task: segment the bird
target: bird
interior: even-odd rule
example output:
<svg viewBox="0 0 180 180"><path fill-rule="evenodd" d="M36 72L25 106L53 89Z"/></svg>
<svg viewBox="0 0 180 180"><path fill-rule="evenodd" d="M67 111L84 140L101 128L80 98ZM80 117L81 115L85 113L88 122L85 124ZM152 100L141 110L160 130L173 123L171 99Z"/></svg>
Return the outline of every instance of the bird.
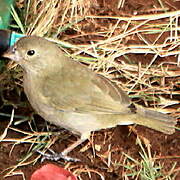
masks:
<svg viewBox="0 0 180 180"><path fill-rule="evenodd" d="M19 39L3 56L12 60L19 64L23 70L23 85L25 93L30 103L37 113L47 121L51 123L64 128L81 137L78 140L65 149L61 154L65 156L80 144L89 139L91 132L114 127L118 125L127 125L136 124L144 126L166 134L173 134L175 131L176 119L166 114L143 107L134 103L122 89L109 79L91 70L83 64L68 57L56 43L50 41L43 37L29 35Z"/></svg>

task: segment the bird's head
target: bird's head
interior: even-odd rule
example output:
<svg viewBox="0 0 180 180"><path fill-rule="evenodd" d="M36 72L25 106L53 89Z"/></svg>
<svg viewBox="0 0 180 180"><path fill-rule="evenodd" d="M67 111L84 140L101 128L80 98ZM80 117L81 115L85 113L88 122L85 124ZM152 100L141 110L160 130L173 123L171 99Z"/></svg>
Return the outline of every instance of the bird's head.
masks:
<svg viewBox="0 0 180 180"><path fill-rule="evenodd" d="M38 71L42 69L45 69L52 66L57 66L60 62L60 58L58 56L62 54L62 52L56 44L47 40L44 38L39 37L35 36L28 36L26 37L20 38L8 51L3 54L3 57L9 58L22 66L24 70L28 71L29 70Z"/></svg>

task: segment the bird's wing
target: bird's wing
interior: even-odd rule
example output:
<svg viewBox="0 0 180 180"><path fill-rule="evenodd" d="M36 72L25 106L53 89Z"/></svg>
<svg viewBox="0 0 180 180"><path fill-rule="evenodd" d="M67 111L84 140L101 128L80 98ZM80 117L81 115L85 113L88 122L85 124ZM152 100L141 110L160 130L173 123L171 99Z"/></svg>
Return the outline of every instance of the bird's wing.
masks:
<svg viewBox="0 0 180 180"><path fill-rule="evenodd" d="M48 104L53 107L59 110L66 111L71 111L83 113L91 112L94 113L126 113L130 111L128 107L131 103L131 102L127 95L116 85L103 76L95 74L94 72L89 71L86 67L82 66L78 67L79 65L74 69L67 72L66 68L60 72L56 74L46 77L43 83L42 90L42 94L45 98L47 100L46 104Z"/></svg>

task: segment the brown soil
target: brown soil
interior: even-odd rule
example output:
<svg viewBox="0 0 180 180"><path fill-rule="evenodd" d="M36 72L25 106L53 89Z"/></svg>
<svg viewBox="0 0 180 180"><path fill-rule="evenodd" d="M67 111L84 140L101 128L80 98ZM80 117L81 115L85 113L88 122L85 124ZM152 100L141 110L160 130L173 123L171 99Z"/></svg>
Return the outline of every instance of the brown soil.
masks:
<svg viewBox="0 0 180 180"><path fill-rule="evenodd" d="M169 172L175 162L177 163L174 170L177 174L176 179L180 179L180 172L178 175L178 170L180 170L180 136L178 131L172 135L165 135L145 127L137 126L132 130L127 126L120 126L111 129L103 130L93 133L91 139L91 143L86 142L74 150L70 155L70 156L79 158L82 162L78 163L69 163L61 161L60 166L65 167L63 166L70 167L72 172L79 169L85 172L80 175L82 179L88 179L99 180L100 176L95 172L98 172L104 176L106 180L118 180L122 179L123 173L125 171L122 166L125 156L121 153L125 153L137 160L141 159L139 152L142 152L141 148L136 144L137 134L143 140L148 140L151 146L151 152L157 159L157 163L160 162L164 166L163 170L166 175ZM142 0L126 0L125 3L124 8L120 10L116 8L119 1L117 0L111 0L111 4L108 0L96 0L97 5L94 11L104 15L117 15L130 16L134 14L142 14L159 13L160 9L153 7L160 7L157 0L150 0L146 1ZM14 89L8 89L8 91L3 91L3 96L7 101L7 105L4 105L2 99L0 99L0 113L11 114L13 104L18 107L15 110L15 115L20 115L26 117L32 120L33 111L23 93L19 93L19 86L16 91L17 81L15 85L15 81L8 76L10 84L14 84ZM10 152L12 148L13 142L2 142L0 148L0 169L3 173L0 175L0 179L3 179L3 176L7 171L3 172L6 168L16 165L20 159L26 155L30 146L28 143L23 143L15 146L11 153ZM75 136L67 132L70 137L63 141L60 137L51 148L57 152L60 152L71 143L76 140ZM26 179L29 179L34 170L51 161L46 161L42 164L39 160L35 165L27 165L17 169L25 174ZM151 61L152 57L151 55L140 55L130 54L129 57L134 60L134 64L140 61L146 64ZM164 4L168 9L168 11L174 11L179 9L180 5L180 1L164 0ZM35 116L35 124L37 125L37 131L46 131L46 123L39 116ZM11 127L27 132L31 130L27 121L18 125L12 125ZM0 134L2 134L7 126L10 118L9 117L1 116ZM6 138L21 138L25 136L21 133L18 133L13 130L9 130ZM173 56L163 58L159 58L157 62L177 62L176 58ZM21 175L17 175L12 177L6 178L7 180L11 179L18 180L23 179ZM51 124L50 130L56 132L61 131ZM87 39L76 39L72 43L87 41ZM108 167L107 160L110 153L112 161ZM92 147L100 147L100 150L94 151ZM80 149L86 147L88 148L83 152L79 152ZM31 159L33 159L39 154L35 152ZM180 100L180 96L173 96L174 99ZM86 171L91 171L91 179L86 172ZM138 40L134 39L132 44L139 43ZM153 35L149 35L149 39L154 39ZM19 120L19 118L15 118L14 123ZM34 122L31 120L31 125L33 126ZM172 81L176 81L178 79L172 79ZM173 108L179 109L179 106ZM180 87L176 87L178 91ZM94 30L92 26L92 32ZM126 43L132 43L127 41Z"/></svg>

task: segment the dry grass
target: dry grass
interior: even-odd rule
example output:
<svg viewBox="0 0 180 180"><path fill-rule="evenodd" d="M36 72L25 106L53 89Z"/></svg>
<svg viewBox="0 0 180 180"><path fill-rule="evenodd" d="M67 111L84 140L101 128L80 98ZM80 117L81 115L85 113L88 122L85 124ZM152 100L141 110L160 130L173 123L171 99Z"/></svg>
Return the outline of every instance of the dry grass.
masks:
<svg viewBox="0 0 180 180"><path fill-rule="evenodd" d="M178 20L180 11L168 12L154 14L133 16L129 17L121 16L100 16L92 15L92 9L96 9L99 6L96 0L65 0L48 0L44 1L38 0L28 0L25 5L19 0L16 5L20 10L25 7L24 14L24 19L19 20L14 11L16 21L20 29L28 34L33 34L49 38L59 44L69 56L88 65L92 69L100 73L113 80L127 92L129 93L130 97L137 101L142 100L145 106L149 106L163 112L170 113L175 117L180 117L180 109L176 107L180 102L172 97L180 94L179 86L180 87L179 69L180 64L179 47L180 43L178 31L179 31ZM10 123L1 138L1 142L14 142L14 146L20 143L28 143L32 144L26 157L15 166L9 168L10 170L7 174L7 176L22 172L16 171L17 168L37 161L40 156L35 159L31 159L32 153L36 150L40 149L44 151L56 141L56 138L50 138L51 132L39 133L35 131L30 132L26 132L11 128ZM127 174L134 172L134 169L142 170L143 163L147 158L154 159L150 156L143 159L141 163L131 159L127 154L122 157L124 164L124 179L128 179ZM81 178L81 173L87 173L90 178L92 173L97 173L100 179L105 179L102 174L91 169L78 166L72 166L67 162L67 167ZM151 61L145 63L141 62L137 63L130 59L129 54L136 54L136 53L144 55L149 54L153 55ZM8 139L6 137L9 128L24 135L24 139ZM172 56L176 59L172 61L158 63L157 60L160 56L162 58ZM125 1L119 1L119 8L123 7ZM148 35L153 35L156 37L151 41L149 41ZM139 44L129 43L134 40ZM66 31L71 31L70 35L67 35ZM133 176L139 177L140 173ZM13 120L13 113L10 119ZM110 153L108 158L110 163ZM163 5L161 1L158 2Z"/></svg>

